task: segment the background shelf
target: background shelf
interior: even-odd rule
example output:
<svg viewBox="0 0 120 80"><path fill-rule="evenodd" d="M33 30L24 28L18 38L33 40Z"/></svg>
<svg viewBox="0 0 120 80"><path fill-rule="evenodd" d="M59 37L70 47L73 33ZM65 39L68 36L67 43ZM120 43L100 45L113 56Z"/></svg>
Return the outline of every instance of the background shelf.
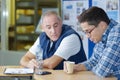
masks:
<svg viewBox="0 0 120 80"><path fill-rule="evenodd" d="M58 8L58 3L59 3L58 1L60 0L15 0L15 20L14 35L14 49L17 50L25 50L29 49L29 48L35 41L40 34L41 33L36 33L36 28L38 24L40 18L42 14L42 9L45 8Z"/></svg>

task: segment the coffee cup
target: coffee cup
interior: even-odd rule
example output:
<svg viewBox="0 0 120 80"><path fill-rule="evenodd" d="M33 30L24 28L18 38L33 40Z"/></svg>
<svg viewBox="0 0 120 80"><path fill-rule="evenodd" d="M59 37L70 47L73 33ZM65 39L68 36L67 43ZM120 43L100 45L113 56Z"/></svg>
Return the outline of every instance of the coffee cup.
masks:
<svg viewBox="0 0 120 80"><path fill-rule="evenodd" d="M73 72L75 62L69 61L64 61L64 71L68 73L68 74L72 74Z"/></svg>

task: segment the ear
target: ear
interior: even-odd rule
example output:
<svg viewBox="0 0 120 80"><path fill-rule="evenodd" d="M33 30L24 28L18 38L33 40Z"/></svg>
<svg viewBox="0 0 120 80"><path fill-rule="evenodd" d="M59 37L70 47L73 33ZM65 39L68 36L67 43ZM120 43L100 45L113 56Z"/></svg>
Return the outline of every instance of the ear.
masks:
<svg viewBox="0 0 120 80"><path fill-rule="evenodd" d="M44 28L42 24L40 26L41 31L44 32Z"/></svg>
<svg viewBox="0 0 120 80"><path fill-rule="evenodd" d="M43 29L43 25L41 23L40 28Z"/></svg>
<svg viewBox="0 0 120 80"><path fill-rule="evenodd" d="M106 29L108 25L107 26L106 22L102 21L99 23L99 26L101 26L101 28Z"/></svg>
<svg viewBox="0 0 120 80"><path fill-rule="evenodd" d="M60 25L64 24L63 23L61 19L60 21Z"/></svg>

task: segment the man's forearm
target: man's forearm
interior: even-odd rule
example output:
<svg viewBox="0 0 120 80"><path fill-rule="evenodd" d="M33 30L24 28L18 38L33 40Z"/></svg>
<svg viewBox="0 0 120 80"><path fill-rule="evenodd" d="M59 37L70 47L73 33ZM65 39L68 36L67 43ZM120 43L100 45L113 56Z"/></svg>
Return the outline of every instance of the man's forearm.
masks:
<svg viewBox="0 0 120 80"><path fill-rule="evenodd" d="M60 57L56 55L53 55L53 56L44 60L44 62L43 67L51 69L55 68L63 59Z"/></svg>
<svg viewBox="0 0 120 80"><path fill-rule="evenodd" d="M29 60L28 59L22 58L20 61L20 65L24 67L28 67L27 64L28 66Z"/></svg>

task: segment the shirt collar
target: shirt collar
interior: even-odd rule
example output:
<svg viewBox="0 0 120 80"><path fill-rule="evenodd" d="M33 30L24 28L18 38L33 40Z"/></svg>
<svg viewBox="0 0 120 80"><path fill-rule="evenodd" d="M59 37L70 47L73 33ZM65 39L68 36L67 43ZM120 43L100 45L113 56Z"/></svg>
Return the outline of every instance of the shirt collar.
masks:
<svg viewBox="0 0 120 80"><path fill-rule="evenodd" d="M107 36L108 38L109 33L113 27L114 26L118 24L115 20L111 19L110 20L109 26L108 24L106 31L105 29L105 31L102 36L102 42L106 42L107 40Z"/></svg>

